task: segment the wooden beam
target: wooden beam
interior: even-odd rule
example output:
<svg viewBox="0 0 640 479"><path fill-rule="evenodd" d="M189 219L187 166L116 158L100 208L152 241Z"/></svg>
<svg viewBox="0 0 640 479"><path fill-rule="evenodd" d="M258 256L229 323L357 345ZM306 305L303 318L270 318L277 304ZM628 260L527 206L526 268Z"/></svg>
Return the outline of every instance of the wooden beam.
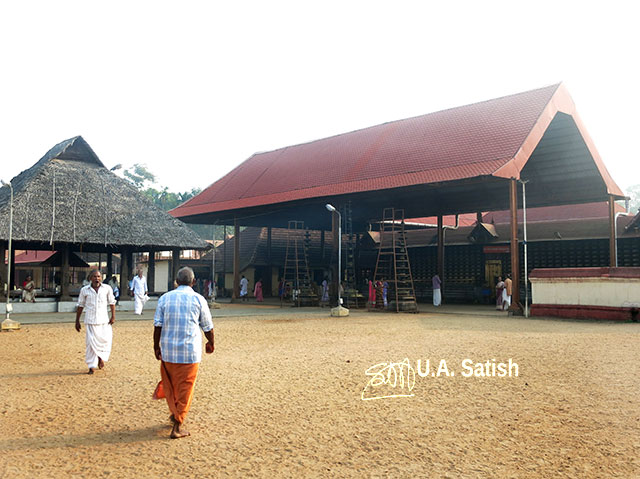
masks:
<svg viewBox="0 0 640 479"><path fill-rule="evenodd" d="M107 280L108 282L111 278L113 274L113 256L112 252L107 252L106 266L107 270Z"/></svg>
<svg viewBox="0 0 640 479"><path fill-rule="evenodd" d="M609 213L609 245L610 267L617 267L616 260L617 254L615 214L615 201L613 196L609 195L608 199Z"/></svg>
<svg viewBox="0 0 640 479"><path fill-rule="evenodd" d="M148 263L147 280L147 286L149 293L155 292L155 251L149 251Z"/></svg>
<svg viewBox="0 0 640 479"><path fill-rule="evenodd" d="M233 280L233 284L232 301L239 299L240 281L240 270L239 272L240 265L240 229L236 219L234 219L234 241L233 264L233 271L234 275Z"/></svg>
<svg viewBox="0 0 640 479"><path fill-rule="evenodd" d="M273 264L272 249L272 228L270 225L267 229L267 274L264 275L263 280L263 292L268 296L272 295L273 288L272 283Z"/></svg>
<svg viewBox="0 0 640 479"><path fill-rule="evenodd" d="M180 268L180 249L172 249L172 266L171 285L170 290L175 289L175 286L177 278L178 271Z"/></svg>
<svg viewBox="0 0 640 479"><path fill-rule="evenodd" d="M518 233L517 204L517 178L511 178L509 185L510 212L511 224L511 241L510 245L511 261L512 297L510 311L522 312L522 307L520 303L519 290L520 285L519 278L520 269L519 264Z"/></svg>
<svg viewBox="0 0 640 479"><path fill-rule="evenodd" d="M130 269L129 254L126 248L120 252L121 261L120 272L120 300L129 300L131 297L129 293L129 279Z"/></svg>
<svg viewBox="0 0 640 479"><path fill-rule="evenodd" d="M71 301L70 290L69 288L70 284L70 249L69 245L63 245L61 250L62 254L61 279L61 292L60 301Z"/></svg>

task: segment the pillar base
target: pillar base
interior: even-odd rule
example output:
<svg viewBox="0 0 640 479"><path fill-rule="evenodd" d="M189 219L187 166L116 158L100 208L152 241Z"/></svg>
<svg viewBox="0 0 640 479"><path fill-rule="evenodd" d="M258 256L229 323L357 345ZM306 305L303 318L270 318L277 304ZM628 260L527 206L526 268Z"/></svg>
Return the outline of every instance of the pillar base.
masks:
<svg viewBox="0 0 640 479"><path fill-rule="evenodd" d="M523 306L519 303L513 303L508 309L508 314L514 316L524 316L524 310Z"/></svg>
<svg viewBox="0 0 640 479"><path fill-rule="evenodd" d="M20 328L20 323L17 321L12 320L7 317L1 324L1 330L4 331L19 330Z"/></svg>
<svg viewBox="0 0 640 479"><path fill-rule="evenodd" d="M334 317L344 317L349 316L349 309L343 307L339 305L339 306L335 307L331 309L331 316Z"/></svg>

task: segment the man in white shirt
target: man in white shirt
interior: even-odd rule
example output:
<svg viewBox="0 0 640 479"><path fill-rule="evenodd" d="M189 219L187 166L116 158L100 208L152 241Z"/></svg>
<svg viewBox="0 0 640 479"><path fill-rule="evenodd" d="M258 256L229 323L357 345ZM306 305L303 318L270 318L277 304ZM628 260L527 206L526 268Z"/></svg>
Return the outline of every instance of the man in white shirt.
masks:
<svg viewBox="0 0 640 479"><path fill-rule="evenodd" d="M242 301L247 301L248 297L248 280L244 277L246 276L242 275L242 279L240 281L240 297Z"/></svg>
<svg viewBox="0 0 640 479"><path fill-rule="evenodd" d="M133 278L132 285L132 290L134 297L134 313L138 315L142 315L144 305L148 299L147 295L148 291L146 279L143 275L143 271L139 269L137 275Z"/></svg>
<svg viewBox="0 0 640 479"><path fill-rule="evenodd" d="M95 268L89 275L90 284L82 288L79 294L75 326L76 331L81 332L80 318L84 310L85 314L84 320L86 331L86 351L85 360L89 368L88 374L93 374L96 367L102 369L109 358L112 345L112 325L115 321L115 298L111 287L102 283L102 274ZM107 305L110 310L110 318L107 311Z"/></svg>

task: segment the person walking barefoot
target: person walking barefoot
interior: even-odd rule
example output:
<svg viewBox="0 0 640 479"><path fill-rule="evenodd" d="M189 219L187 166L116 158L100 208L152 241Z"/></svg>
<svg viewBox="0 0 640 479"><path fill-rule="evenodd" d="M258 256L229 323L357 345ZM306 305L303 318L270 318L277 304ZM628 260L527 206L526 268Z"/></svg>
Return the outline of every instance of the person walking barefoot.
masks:
<svg viewBox="0 0 640 479"><path fill-rule="evenodd" d="M115 321L115 305L116 301L111 286L102 283L102 274L96 269L92 269L89 275L90 284L83 287L79 293L76 315L75 328L77 332L81 331L80 317L85 312L84 321L86 332L86 344L85 361L89 369L87 374L93 374L96 367L103 369L110 356L113 335L112 326ZM107 304L110 311L110 318L107 312Z"/></svg>

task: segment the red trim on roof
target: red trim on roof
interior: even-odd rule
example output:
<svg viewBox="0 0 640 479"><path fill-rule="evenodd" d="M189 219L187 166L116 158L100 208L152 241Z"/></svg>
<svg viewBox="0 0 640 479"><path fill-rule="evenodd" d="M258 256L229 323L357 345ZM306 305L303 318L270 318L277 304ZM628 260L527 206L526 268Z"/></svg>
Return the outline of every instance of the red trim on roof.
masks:
<svg viewBox="0 0 640 479"><path fill-rule="evenodd" d="M509 178L519 178L522 169L538 144L551 122L559 111L571 116L586 145L607 188L608 194L621 197L625 196L621 189L616 185L604 164L591 138L576 111L576 107L565 86L560 84L531 131L514 158L494 173L494 176Z"/></svg>

